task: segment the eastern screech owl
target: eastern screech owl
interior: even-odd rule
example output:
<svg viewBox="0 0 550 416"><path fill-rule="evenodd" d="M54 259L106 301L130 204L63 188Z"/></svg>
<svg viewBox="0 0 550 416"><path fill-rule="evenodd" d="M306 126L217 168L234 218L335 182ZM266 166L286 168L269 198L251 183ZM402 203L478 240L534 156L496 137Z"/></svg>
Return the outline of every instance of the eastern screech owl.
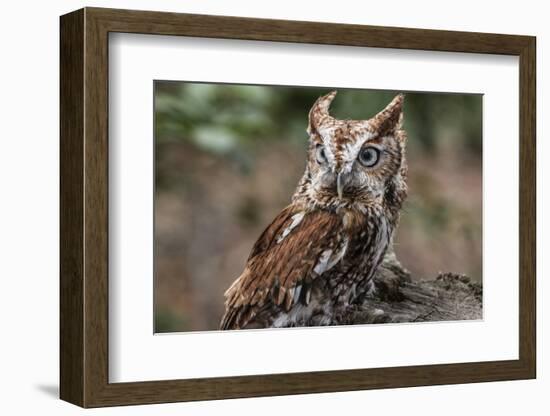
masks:
<svg viewBox="0 0 550 416"><path fill-rule="evenodd" d="M329 115L329 106L336 95L335 91L316 100L309 114L309 148L305 172L292 198L292 203L279 214L261 235L253 247L244 271L225 292L225 312L220 325L220 329L231 329L330 325L333 321L334 308L361 302L372 287L371 279L384 257L399 219L399 213L407 193L407 167L405 154L406 134L401 128L404 96L399 94L379 113L369 120L338 120Z"/></svg>

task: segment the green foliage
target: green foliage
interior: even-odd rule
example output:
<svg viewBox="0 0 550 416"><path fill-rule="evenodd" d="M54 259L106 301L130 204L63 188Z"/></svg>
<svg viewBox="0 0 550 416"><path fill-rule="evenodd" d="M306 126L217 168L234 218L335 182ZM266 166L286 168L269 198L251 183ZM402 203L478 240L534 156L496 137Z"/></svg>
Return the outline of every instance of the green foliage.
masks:
<svg viewBox="0 0 550 416"><path fill-rule="evenodd" d="M260 215L259 215L261 208L260 203L256 197L252 196L244 197L243 200L239 205L236 213L236 217L241 225L245 227L249 227L254 226L258 224L260 220Z"/></svg>
<svg viewBox="0 0 550 416"><path fill-rule="evenodd" d="M188 330L188 325L185 319L183 319L181 315L176 314L168 309L162 308L157 310L156 310L154 315L155 319L155 333L168 333L173 332L184 331Z"/></svg>
<svg viewBox="0 0 550 416"><path fill-rule="evenodd" d="M176 141L188 142L199 149L215 154L238 158L239 153L252 151L265 140L281 140L293 142L298 146L303 146L307 138L306 133L308 111L316 99L331 90L323 88L260 86L167 82L158 81L155 85L155 125L156 139L159 144ZM411 138L409 145L433 152L443 141L453 140L460 143L465 151L481 154L481 95L467 94L411 93L406 93L405 116L405 126ZM331 109L334 116L339 118L366 119L377 113L392 99L396 92L385 91L339 89L339 94Z"/></svg>

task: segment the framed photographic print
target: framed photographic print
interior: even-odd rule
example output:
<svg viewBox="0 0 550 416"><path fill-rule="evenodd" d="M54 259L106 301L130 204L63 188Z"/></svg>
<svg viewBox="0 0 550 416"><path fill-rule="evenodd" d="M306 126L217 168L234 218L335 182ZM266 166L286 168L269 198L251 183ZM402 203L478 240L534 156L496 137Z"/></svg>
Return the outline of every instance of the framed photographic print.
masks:
<svg viewBox="0 0 550 416"><path fill-rule="evenodd" d="M89 407L523 379L536 376L535 291L535 37L90 8L61 16L61 399Z"/></svg>

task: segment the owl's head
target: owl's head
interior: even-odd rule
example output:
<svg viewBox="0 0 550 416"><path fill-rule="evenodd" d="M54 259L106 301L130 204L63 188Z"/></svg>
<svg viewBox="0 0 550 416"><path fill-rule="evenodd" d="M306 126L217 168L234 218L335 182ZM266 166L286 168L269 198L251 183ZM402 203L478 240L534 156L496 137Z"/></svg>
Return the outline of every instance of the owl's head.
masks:
<svg viewBox="0 0 550 416"><path fill-rule="evenodd" d="M364 120L337 120L329 114L329 107L336 95L336 90L317 99L309 113L309 124L307 130L309 137L309 147L306 171L295 196L304 197L318 206L330 208L355 205L366 206L379 204L392 208L400 209L407 192L406 181L407 168L405 155L406 135L401 128L404 96L400 93L381 111L372 118Z"/></svg>

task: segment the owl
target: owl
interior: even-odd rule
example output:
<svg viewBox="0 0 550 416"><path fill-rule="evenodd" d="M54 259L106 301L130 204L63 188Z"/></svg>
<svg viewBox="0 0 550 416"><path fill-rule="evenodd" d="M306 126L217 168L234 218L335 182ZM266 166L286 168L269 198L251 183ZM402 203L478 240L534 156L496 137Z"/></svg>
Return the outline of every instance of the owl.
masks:
<svg viewBox="0 0 550 416"><path fill-rule="evenodd" d="M372 279L392 241L392 237L398 223L400 210L407 194L406 134L402 127L404 95L399 94L379 113L367 120L339 120L329 115L329 108L336 95L335 91L317 99L309 113L308 129L309 143L305 173L299 182L290 204L279 213L254 244L243 272L225 292L225 310L219 329L235 329L332 325L335 311L362 302L373 288Z"/></svg>

